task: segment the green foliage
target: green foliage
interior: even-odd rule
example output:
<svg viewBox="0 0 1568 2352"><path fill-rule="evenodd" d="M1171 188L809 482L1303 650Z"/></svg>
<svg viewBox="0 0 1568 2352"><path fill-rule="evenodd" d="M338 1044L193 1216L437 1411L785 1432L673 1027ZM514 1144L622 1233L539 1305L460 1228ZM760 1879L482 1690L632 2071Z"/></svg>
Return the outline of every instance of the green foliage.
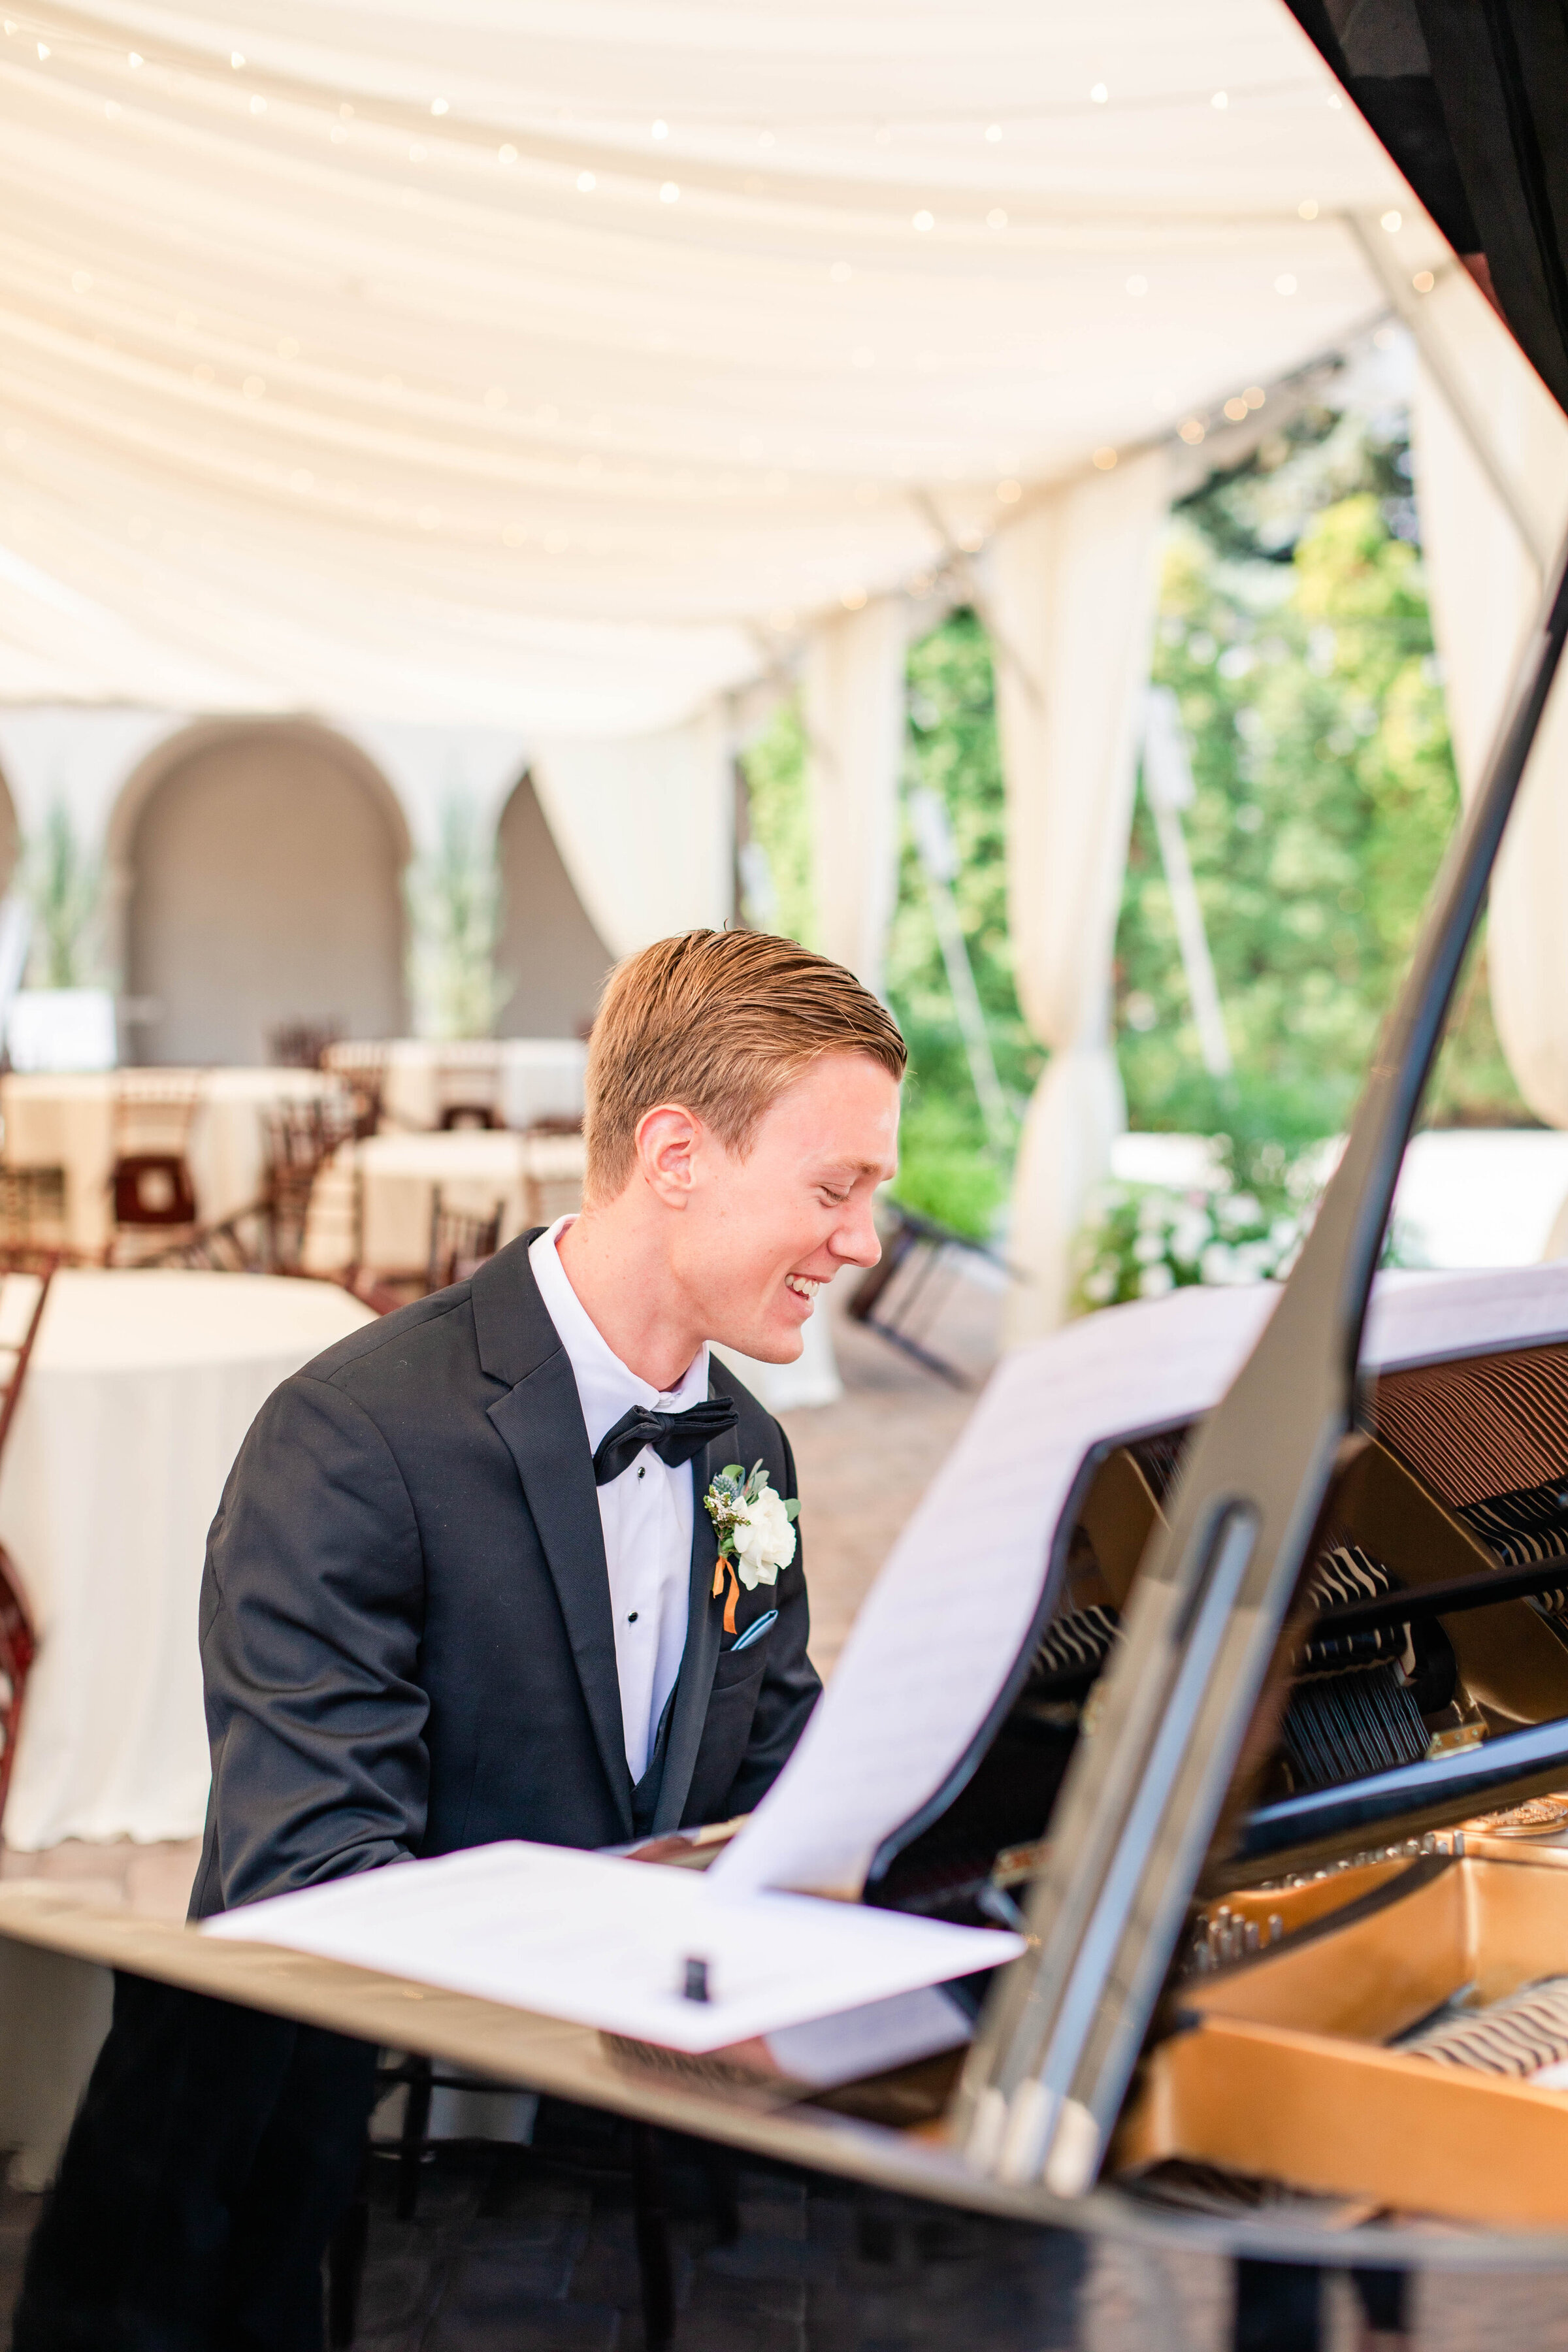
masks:
<svg viewBox="0 0 1568 2352"><path fill-rule="evenodd" d="M96 933L102 880L98 864L82 850L65 804L57 801L50 808L40 834L23 847L22 886L32 913L33 930L28 963L29 985L63 990L89 985L97 976Z"/></svg>
<svg viewBox="0 0 1568 2352"><path fill-rule="evenodd" d="M1403 452L1338 422L1319 441L1281 439L1271 484L1261 462L1207 488L1173 524L1165 567L1153 676L1175 691L1191 746L1196 800L1184 819L1237 1068L1235 1085L1218 1089L1201 1066L1152 822L1139 801L1118 938L1117 1004L1121 1065L1133 1124L1230 1134L1243 1181L1255 1153L1269 1143L1291 1151L1341 1128L1359 1090L1457 812L1458 794L1417 551L1398 531L1411 528L1407 499L1391 492ZM1464 991L1428 1117L1528 1122L1492 1032L1483 974ZM1294 545L1279 545L1293 494L1298 509ZM1358 445L1362 478L1346 487Z"/></svg>
<svg viewBox="0 0 1568 2352"><path fill-rule="evenodd" d="M766 852L775 902L770 919L777 934L815 945L816 919L811 859L811 827L805 776L805 737L799 704L792 698L777 704L765 729L742 752L741 762L745 780L752 836Z"/></svg>
<svg viewBox="0 0 1568 2352"><path fill-rule="evenodd" d="M1007 915L1004 787L995 719L994 673L989 642L975 614L960 609L910 648L905 785L931 789L945 804L960 864L953 894L1004 1093L1021 1109L1044 1063L1042 1051L1028 1034L1017 1001ZM906 826L887 969L889 997L910 1048L911 1059L896 1193L907 1205L977 1238L990 1235L1007 1194L1011 1165L989 1148L912 839Z"/></svg>
<svg viewBox="0 0 1568 2352"><path fill-rule="evenodd" d="M405 900L409 919L408 986L418 1034L447 1041L488 1036L510 989L498 973L495 959L501 924L501 887L493 839L480 832L472 805L455 795L445 805L437 847L412 862L405 879Z"/></svg>

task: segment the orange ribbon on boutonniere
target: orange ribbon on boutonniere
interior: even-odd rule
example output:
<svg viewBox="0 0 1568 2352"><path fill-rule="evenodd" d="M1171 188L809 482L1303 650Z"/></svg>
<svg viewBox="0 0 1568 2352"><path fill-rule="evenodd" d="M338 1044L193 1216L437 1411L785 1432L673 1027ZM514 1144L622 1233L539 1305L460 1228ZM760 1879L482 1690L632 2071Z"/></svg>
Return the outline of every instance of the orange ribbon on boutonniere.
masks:
<svg viewBox="0 0 1568 2352"><path fill-rule="evenodd" d="M799 1507L797 1500L782 1498L770 1487L768 1475L758 1461L746 1475L739 1464L725 1466L710 1486L703 1501L720 1542L711 1597L717 1599L729 1585L722 1622L724 1632L732 1636L737 1633L736 1611L742 1582L751 1591L760 1584L775 1584L780 1569L793 1561L796 1547L795 1521Z"/></svg>

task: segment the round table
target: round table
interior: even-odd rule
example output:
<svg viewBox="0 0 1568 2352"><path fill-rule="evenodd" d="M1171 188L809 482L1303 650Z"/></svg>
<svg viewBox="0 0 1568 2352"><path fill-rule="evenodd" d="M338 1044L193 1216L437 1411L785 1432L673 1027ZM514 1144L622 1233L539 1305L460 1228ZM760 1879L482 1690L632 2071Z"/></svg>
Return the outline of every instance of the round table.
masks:
<svg viewBox="0 0 1568 2352"><path fill-rule="evenodd" d="M487 1219L500 1207L502 1244L533 1222L547 1223L580 1205L584 1150L581 1135L530 1135L501 1130L461 1129L375 1136L342 1150L317 1180L303 1260L312 1273L331 1272L353 1259L379 1275L407 1276L423 1273L429 1262L434 1198L438 1189L448 1206Z"/></svg>
<svg viewBox="0 0 1568 2352"><path fill-rule="evenodd" d="M375 1050L384 1057L382 1111L390 1126L418 1129L438 1128L447 1102L489 1102L507 1128L523 1129L543 1120L582 1119L587 1046L573 1039L508 1038L479 1041L394 1040ZM326 1051L325 1066L349 1071L358 1066L365 1049L352 1044Z"/></svg>
<svg viewBox="0 0 1568 2352"><path fill-rule="evenodd" d="M373 1318L364 1306L334 1285L298 1279L183 1271L63 1270L55 1276L0 1473L0 1533L27 1600L40 1643L26 1694L4 1829L7 1844L33 1852L68 1839L186 1839L202 1829L209 1775L196 1623L206 1533L229 1468L250 1423L271 1389L336 1340Z"/></svg>
<svg viewBox="0 0 1568 2352"><path fill-rule="evenodd" d="M342 1091L338 1078L315 1071L281 1067L216 1067L194 1073L171 1069L79 1074L10 1074L0 1079L5 1163L16 1167L62 1167L66 1176L66 1238L68 1248L88 1255L101 1255L112 1234L109 1184L114 1152L114 1107L117 1087L125 1079L145 1075L163 1080L195 1077L200 1088L186 1150L201 1221L216 1223L254 1202L262 1190L264 1156L261 1113L269 1104L321 1098Z"/></svg>

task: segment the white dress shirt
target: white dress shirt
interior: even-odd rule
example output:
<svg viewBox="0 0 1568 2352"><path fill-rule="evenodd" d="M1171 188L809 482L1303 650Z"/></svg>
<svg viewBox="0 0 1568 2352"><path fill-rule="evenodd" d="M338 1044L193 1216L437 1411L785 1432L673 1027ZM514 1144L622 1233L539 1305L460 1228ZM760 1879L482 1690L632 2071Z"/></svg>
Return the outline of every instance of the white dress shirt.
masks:
<svg viewBox="0 0 1568 2352"><path fill-rule="evenodd" d="M647 1446L618 1476L597 1488L614 1629L626 1759L634 1786L646 1771L663 1710L679 1675L688 1628L695 1474L691 1464L669 1467ZM630 1370L612 1351L575 1295L558 1254L557 1242L572 1217L558 1220L530 1245L530 1264L545 1307L573 1369L591 1451L632 1406L680 1413L709 1395L709 1350L705 1344L675 1389L660 1393Z"/></svg>

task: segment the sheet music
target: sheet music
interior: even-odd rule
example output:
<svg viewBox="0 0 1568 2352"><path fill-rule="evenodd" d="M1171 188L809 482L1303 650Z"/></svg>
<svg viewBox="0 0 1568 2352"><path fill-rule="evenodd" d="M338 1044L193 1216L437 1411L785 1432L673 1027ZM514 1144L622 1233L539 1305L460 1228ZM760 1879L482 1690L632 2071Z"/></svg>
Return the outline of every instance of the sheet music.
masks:
<svg viewBox="0 0 1568 2352"><path fill-rule="evenodd" d="M1012 1959L1024 1948L1020 1937L788 1895L723 1894L703 1874L552 1847L510 1842L433 1860L389 1865L230 1912L203 1923L203 1933L226 1939L268 1943L464 1992L691 2053L704 2053L909 1993ZM687 1960L705 1961L710 1999L705 2003L682 1997Z"/></svg>
<svg viewBox="0 0 1568 2352"><path fill-rule="evenodd" d="M1165 1299L1097 1313L1005 1359L871 1589L827 1687L789 1764L748 1825L713 1864L709 1876L732 1887L780 1886L858 1894L878 1846L941 1785L977 1732L1016 1661L1039 1600L1058 1517L1087 1451L1109 1433L1135 1432L1211 1406L1228 1383L1280 1293L1269 1285L1242 1289L1185 1289Z"/></svg>
<svg viewBox="0 0 1568 2352"><path fill-rule="evenodd" d="M1040 1596L1054 1528L1079 1467L1092 1444L1211 1410L1240 1369L1282 1291L1269 1284L1227 1289L1196 1288L1092 1315L1005 1359L871 1589L826 1692L791 1761L749 1824L711 1866L710 1877L732 1886L779 1886L858 1894L879 1845L939 1788L973 1739L1016 1659ZM1568 1335L1568 1263L1469 1273L1394 1272L1377 1279L1364 1360L1386 1366Z"/></svg>

